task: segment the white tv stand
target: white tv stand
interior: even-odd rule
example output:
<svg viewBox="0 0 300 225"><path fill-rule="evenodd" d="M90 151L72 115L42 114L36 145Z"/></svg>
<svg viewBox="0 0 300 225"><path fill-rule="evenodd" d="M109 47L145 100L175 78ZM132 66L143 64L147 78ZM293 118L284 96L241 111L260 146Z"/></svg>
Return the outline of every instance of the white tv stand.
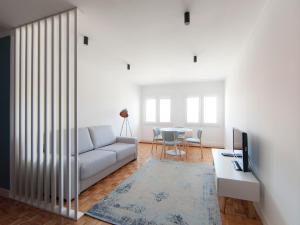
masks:
<svg viewBox="0 0 300 225"><path fill-rule="evenodd" d="M213 159L215 168L216 178L216 186L218 195L220 198L220 207L222 212L225 213L226 203L227 198L232 198L244 200L252 202L258 202L260 199L260 184L256 177L251 172L247 172L239 171L235 170L232 161L235 159L232 157L226 157L221 154L224 153L232 153L232 150L212 149ZM248 211L248 215L252 213Z"/></svg>

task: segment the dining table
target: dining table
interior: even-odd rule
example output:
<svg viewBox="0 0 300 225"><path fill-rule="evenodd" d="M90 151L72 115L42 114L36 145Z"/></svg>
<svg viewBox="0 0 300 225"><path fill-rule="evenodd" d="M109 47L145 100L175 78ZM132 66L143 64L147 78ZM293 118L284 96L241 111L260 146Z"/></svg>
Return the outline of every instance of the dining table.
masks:
<svg viewBox="0 0 300 225"><path fill-rule="evenodd" d="M173 131L178 132L178 135L184 137L188 135L191 136L193 132L194 131L190 128L184 127L166 127L164 128L160 128L160 130L161 132L166 131ZM186 152L179 149L173 149L166 151L166 154L174 156L177 156L186 154Z"/></svg>

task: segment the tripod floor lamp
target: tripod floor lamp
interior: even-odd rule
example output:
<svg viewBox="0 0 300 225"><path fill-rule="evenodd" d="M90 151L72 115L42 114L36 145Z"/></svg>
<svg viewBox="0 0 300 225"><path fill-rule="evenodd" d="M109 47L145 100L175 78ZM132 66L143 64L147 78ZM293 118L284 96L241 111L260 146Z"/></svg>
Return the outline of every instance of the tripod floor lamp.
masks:
<svg viewBox="0 0 300 225"><path fill-rule="evenodd" d="M127 137L128 131L129 129L130 135L131 136L132 136L132 132L128 118L129 116L128 111L127 109L123 109L120 113L120 115L123 119L122 128L121 126L120 136L122 136L124 130L125 130L125 134Z"/></svg>

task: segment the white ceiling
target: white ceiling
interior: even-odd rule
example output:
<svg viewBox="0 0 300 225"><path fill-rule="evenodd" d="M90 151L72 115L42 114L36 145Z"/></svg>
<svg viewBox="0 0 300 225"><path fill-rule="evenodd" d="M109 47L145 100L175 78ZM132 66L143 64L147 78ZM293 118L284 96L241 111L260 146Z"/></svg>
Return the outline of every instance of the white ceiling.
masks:
<svg viewBox="0 0 300 225"><path fill-rule="evenodd" d="M0 0L0 33L4 31L12 28L43 17L51 15L70 8L74 7L74 5L71 1L59 0Z"/></svg>
<svg viewBox="0 0 300 225"><path fill-rule="evenodd" d="M90 37L90 43L88 47L81 46L83 60L96 62L101 73L113 75L124 76L138 84L144 84L188 81L215 80L223 79L230 74L238 58L240 52L251 32L265 0L253 0L249 1L243 0L28 0L24 1L12 0L0 0L0 27L8 28L76 6L79 8L79 30L82 36L86 35ZM191 13L191 22L189 26L183 24L183 13L187 8ZM131 63L132 71L126 71L126 63ZM198 63L193 63L193 54L198 55Z"/></svg>

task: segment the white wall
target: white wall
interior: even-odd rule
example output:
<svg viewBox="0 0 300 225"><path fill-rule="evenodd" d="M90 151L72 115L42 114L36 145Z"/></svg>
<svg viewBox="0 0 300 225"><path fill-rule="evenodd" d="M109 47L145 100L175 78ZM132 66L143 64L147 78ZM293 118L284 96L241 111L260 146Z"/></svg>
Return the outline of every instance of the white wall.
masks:
<svg viewBox="0 0 300 225"><path fill-rule="evenodd" d="M116 135L119 135L121 127L123 121L119 114L122 109L127 108L130 115L129 119L133 132L134 137L139 135L140 109L140 88L127 80L122 70L110 70L101 64L101 60L97 51L93 47L93 42L88 46L84 46L82 37L80 35L78 42L78 102L79 112L78 119L80 127L99 125L112 125ZM126 68L124 65L124 71Z"/></svg>
<svg viewBox="0 0 300 225"><path fill-rule="evenodd" d="M204 82L169 84L158 85L142 86L141 123L141 139L144 141L148 141L152 140L152 128L155 127L183 126L195 129L200 127L203 128L203 144L207 146L224 146L224 81L217 81L215 82ZM186 124L186 98L196 96L202 97L205 96L217 96L218 124L216 125L206 125L202 123L196 124ZM145 123L145 99L154 97L158 99L161 98L171 98L171 123L166 124L154 123Z"/></svg>
<svg viewBox="0 0 300 225"><path fill-rule="evenodd" d="M300 0L270 0L265 9L252 36L247 44L236 72L227 79L225 95L226 107L226 146L231 148L231 127L237 127L248 132L251 158L255 172L262 184L262 197L257 206L266 225L300 225L300 215L300 162L300 150L299 146L300 134L300 30L299 22L300 18Z"/></svg>

